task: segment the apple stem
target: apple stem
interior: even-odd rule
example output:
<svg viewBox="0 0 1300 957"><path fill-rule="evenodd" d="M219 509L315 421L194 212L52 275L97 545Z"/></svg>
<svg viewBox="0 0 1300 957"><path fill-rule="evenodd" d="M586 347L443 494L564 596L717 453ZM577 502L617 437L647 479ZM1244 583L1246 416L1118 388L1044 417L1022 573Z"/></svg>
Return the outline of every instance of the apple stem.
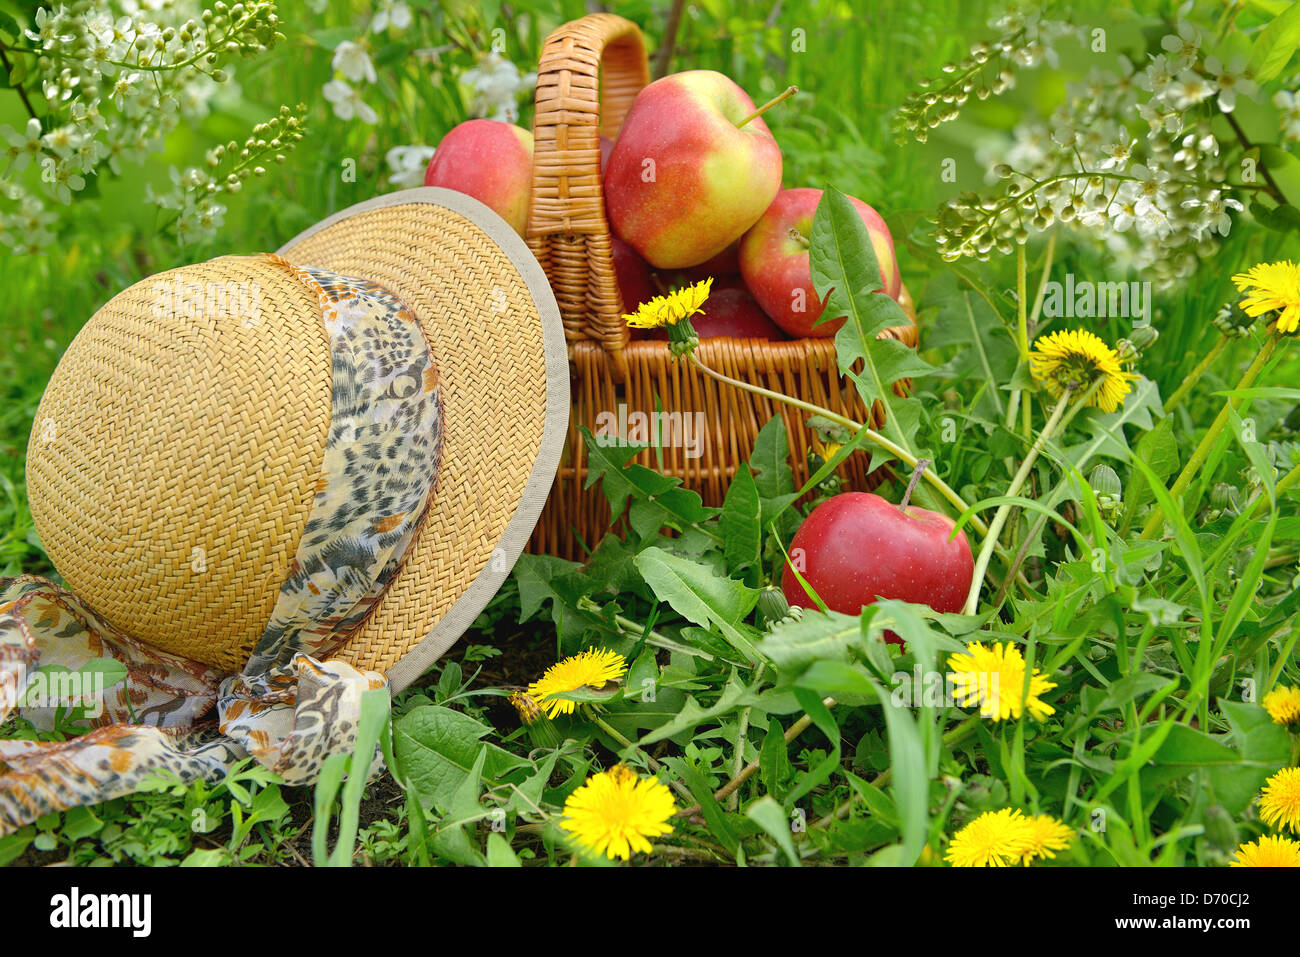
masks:
<svg viewBox="0 0 1300 957"><path fill-rule="evenodd" d="M805 248L810 248L810 240L806 237L796 228L792 227L789 231L789 238Z"/></svg>
<svg viewBox="0 0 1300 957"><path fill-rule="evenodd" d="M782 92L758 108L752 113L736 124L737 128L741 128L756 118L762 115L769 109L782 102L799 91L797 86L791 85Z"/></svg>
<svg viewBox="0 0 1300 957"><path fill-rule="evenodd" d="M927 459L919 459L915 466L908 485L898 506L901 512L905 513L911 498L925 470L932 463Z"/></svg>

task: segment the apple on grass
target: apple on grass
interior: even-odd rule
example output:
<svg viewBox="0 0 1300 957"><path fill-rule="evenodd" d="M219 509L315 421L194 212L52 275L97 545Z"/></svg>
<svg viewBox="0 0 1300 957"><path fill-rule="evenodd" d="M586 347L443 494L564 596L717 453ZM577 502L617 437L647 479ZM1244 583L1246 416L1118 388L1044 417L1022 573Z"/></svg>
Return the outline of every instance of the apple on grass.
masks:
<svg viewBox="0 0 1300 957"><path fill-rule="evenodd" d="M793 87L758 110L747 94L729 78L715 71L697 70L670 75L648 85L636 96L609 157L604 178L606 211L614 231L656 269L677 269L697 266L724 252L757 221L779 191L782 172L781 151L760 114L795 91Z"/></svg>
<svg viewBox="0 0 1300 957"><path fill-rule="evenodd" d="M425 173L425 185L452 189L473 197L491 208L523 237L526 228L532 178L534 139L531 132L509 123L484 119L475 119L461 123L448 132L438 145Z"/></svg>
<svg viewBox="0 0 1300 957"><path fill-rule="evenodd" d="M764 310L791 336L796 338L833 336L843 325L843 317L814 326L826 305L818 298L813 285L808 244L814 218L823 190L800 188L780 192L758 222L745 234L740 247L740 267L746 283ZM901 278L892 238L882 217L869 205L853 197L849 197L867 228L881 272L882 292L898 299L901 287Z"/></svg>
<svg viewBox="0 0 1300 957"><path fill-rule="evenodd" d="M844 492L818 505L803 522L790 543L789 555L810 587L831 610L855 616L879 598L925 604L939 612L961 612L974 574L973 556L963 531L950 540L955 523L945 515L908 504L911 488L900 506L872 493ZM789 604L814 609L819 607L787 561L781 587ZM886 632L886 639L900 644L898 636Z"/></svg>

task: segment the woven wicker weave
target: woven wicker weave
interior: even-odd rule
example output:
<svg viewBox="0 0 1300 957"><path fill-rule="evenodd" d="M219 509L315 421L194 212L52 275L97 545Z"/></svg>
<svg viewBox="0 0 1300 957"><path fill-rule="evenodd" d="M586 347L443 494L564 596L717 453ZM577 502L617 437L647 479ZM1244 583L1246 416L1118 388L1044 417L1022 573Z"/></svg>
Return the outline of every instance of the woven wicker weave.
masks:
<svg viewBox="0 0 1300 957"><path fill-rule="evenodd" d="M738 464L748 459L757 432L777 411L783 416L791 442L795 482L807 480L806 453L810 440L801 412L720 383L671 358L666 342L630 340L613 271L609 227L604 208L600 168L599 135L614 139L635 96L650 80L643 35L634 23L612 14L593 14L559 27L546 41L539 64L534 127L535 159L528 242L550 279L563 319L573 379L573 408L566 451L551 496L530 544L531 550L579 559L609 526L609 510L598 488L586 490L586 452L578 427L595 428L596 416L625 404L629 412L704 412L707 422L701 456L690 460L682 448L663 448L663 470L701 494L707 505L720 505ZM733 377L814 402L863 422L867 410L857 394L841 384L832 340L810 339L787 341L706 339L696 353L706 365ZM867 490L879 482L867 473L867 458L855 454L839 471L852 489ZM916 346L915 325L888 331L891 336ZM658 466L658 452L647 450L636 461Z"/></svg>
<svg viewBox="0 0 1300 957"><path fill-rule="evenodd" d="M316 296L289 273L259 258L225 257L145 279L114 298L89 321L66 352L41 400L28 456L29 499L42 542L71 589L109 622L139 641L232 671L240 670L265 627L311 511L331 416L331 355ZM401 571L369 617L337 656L355 665L386 673L396 689L416 677L464 630L499 586L526 542L553 479L570 400L560 320L544 275L510 227L476 201L445 190L415 189L383 197L340 212L278 251L292 262L371 280L398 295L418 317L434 354L442 390L444 446L437 488ZM191 316L159 305L159 292L178 279L188 283L257 284L259 315Z"/></svg>

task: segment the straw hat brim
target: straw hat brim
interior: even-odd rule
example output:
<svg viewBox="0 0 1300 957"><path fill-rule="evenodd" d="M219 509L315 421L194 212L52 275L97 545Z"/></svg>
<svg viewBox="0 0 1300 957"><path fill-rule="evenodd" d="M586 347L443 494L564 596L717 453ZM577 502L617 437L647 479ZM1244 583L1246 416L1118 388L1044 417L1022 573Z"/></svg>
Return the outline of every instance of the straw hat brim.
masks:
<svg viewBox="0 0 1300 957"><path fill-rule="evenodd" d="M433 351L442 390L444 442L438 483L419 535L409 548L403 567L372 614L336 656L356 666L385 673L394 691L403 689L430 667L466 630L500 588L531 535L553 483L565 440L570 402L566 342L558 307L545 273L525 243L504 220L476 199L450 190L424 187L384 195L342 210L296 236L276 252L290 261L374 281L397 294L416 313Z"/></svg>

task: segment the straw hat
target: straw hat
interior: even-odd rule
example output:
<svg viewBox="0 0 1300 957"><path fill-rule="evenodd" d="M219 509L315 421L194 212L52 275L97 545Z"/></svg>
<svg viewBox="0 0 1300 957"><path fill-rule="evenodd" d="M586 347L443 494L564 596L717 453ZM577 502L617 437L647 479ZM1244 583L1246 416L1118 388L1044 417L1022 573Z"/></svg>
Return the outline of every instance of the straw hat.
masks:
<svg viewBox="0 0 1300 957"><path fill-rule="evenodd" d="M233 672L242 668L266 626L304 531L317 486L332 408L331 356L317 296L290 272L266 258L226 256L148 278L114 297L83 328L60 362L39 407L29 450L27 479L31 511L43 545L73 594L122 633L155 648ZM356 667L386 673L394 690L411 683L458 638L504 581L537 521L559 462L570 404L564 332L547 278L521 238L487 207L457 192L423 187L385 195L335 214L280 247L285 261L379 284L414 312L435 363L442 404L442 457L434 491L400 570L336 657ZM217 283L255 322L158 308L159 299L195 283Z"/></svg>

